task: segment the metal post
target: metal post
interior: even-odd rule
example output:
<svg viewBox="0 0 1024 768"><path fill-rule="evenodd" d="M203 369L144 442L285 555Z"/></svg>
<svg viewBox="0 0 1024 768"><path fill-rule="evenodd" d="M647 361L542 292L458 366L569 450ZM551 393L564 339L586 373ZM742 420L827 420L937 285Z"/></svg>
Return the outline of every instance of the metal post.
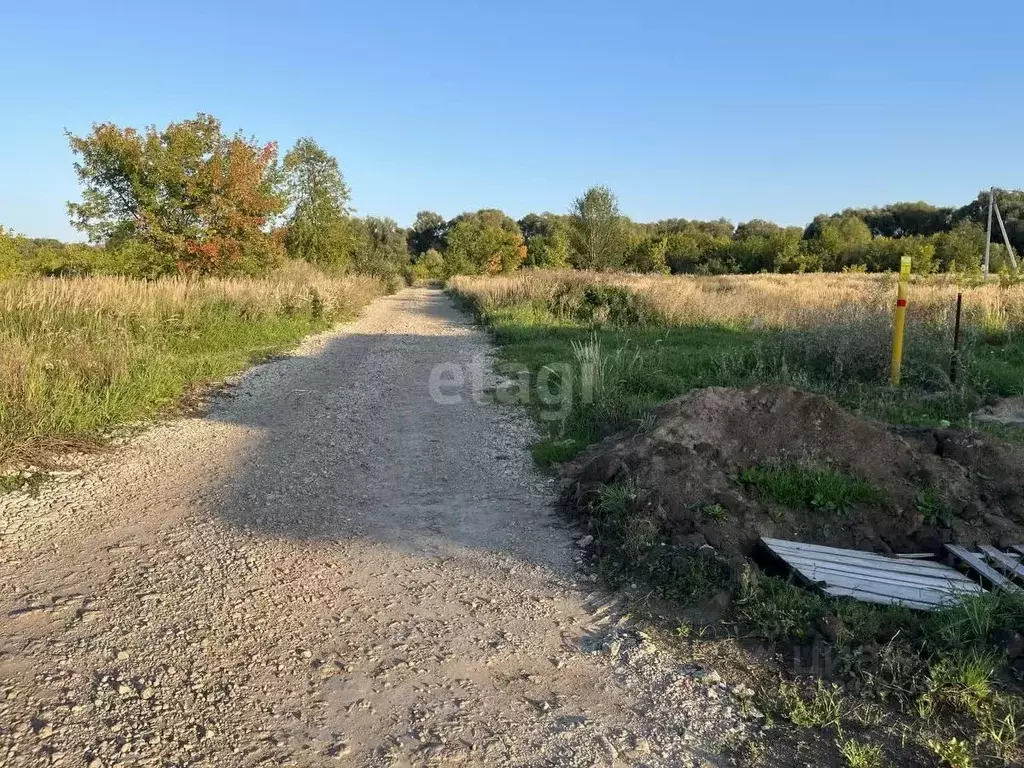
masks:
<svg viewBox="0 0 1024 768"><path fill-rule="evenodd" d="M987 232L985 247L983 273L986 277L989 273L991 243L993 216L993 211L995 200L995 187L990 187L990 200L989 204Z"/></svg>
<svg viewBox="0 0 1024 768"><path fill-rule="evenodd" d="M958 292L957 297L954 329L953 342L953 351L951 360L950 377L951 383L955 383L957 378L959 359L958 361L961 321L962 301L962 293Z"/></svg>
<svg viewBox="0 0 1024 768"><path fill-rule="evenodd" d="M911 268L911 257L905 255L901 260L901 264L897 302L894 316L892 352L890 378L892 386L898 386L900 382L903 352L904 333L907 302L907 282Z"/></svg>

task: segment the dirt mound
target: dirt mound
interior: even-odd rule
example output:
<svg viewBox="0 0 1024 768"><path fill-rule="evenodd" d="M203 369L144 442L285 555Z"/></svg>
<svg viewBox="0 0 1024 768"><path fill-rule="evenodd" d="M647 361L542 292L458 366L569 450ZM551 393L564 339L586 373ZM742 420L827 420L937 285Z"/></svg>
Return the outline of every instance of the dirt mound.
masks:
<svg viewBox="0 0 1024 768"><path fill-rule="evenodd" d="M916 429L898 430L852 415L827 398L787 388L726 389L708 387L655 408L653 427L642 433L620 433L597 444L565 468L564 501L599 527L608 510L606 485L627 490L630 517L658 530L661 540L680 549L698 549L706 543L728 558L746 556L761 535L882 552L939 551L944 543L1008 545L1024 541L1024 451L969 431ZM801 494L820 485L823 490L805 498Z"/></svg>

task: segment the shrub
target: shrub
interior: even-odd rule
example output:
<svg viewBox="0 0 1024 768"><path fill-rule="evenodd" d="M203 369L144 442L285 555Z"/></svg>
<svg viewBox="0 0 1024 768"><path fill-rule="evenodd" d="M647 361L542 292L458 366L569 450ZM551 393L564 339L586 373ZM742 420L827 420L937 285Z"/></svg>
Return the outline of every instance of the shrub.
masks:
<svg viewBox="0 0 1024 768"><path fill-rule="evenodd" d="M621 327L643 325L656 319L658 314L644 297L623 287L611 285L594 285L582 286L577 283L565 283L552 298L551 305L552 311L556 316L587 325L611 325Z"/></svg>

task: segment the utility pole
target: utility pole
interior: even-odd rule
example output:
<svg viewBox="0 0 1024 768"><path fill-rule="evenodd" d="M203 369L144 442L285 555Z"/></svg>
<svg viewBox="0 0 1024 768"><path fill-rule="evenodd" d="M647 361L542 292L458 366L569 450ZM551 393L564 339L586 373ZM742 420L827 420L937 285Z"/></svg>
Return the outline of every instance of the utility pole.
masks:
<svg viewBox="0 0 1024 768"><path fill-rule="evenodd" d="M987 235L986 238L983 269L983 273L986 277L989 273L991 242L993 218L993 212L995 201L995 187L990 187L990 199L988 213Z"/></svg>
<svg viewBox="0 0 1024 768"><path fill-rule="evenodd" d="M997 203L994 206L996 218L999 226L1012 268L1016 273L1017 269L1017 264L1012 246L1008 237L1002 216Z"/></svg>

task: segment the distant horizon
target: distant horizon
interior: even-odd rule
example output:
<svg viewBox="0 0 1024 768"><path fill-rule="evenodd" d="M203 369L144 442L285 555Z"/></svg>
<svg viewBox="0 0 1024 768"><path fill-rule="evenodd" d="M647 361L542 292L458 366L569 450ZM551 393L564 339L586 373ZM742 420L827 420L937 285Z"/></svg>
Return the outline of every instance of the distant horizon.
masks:
<svg viewBox="0 0 1024 768"><path fill-rule="evenodd" d="M9 109L0 131L0 224L31 237L84 241L66 220L65 201L80 199L64 128L82 136L96 121L138 127L190 118L202 110L223 120L225 130L277 141L283 153L301 136L311 136L339 160L359 215L387 216L408 227L419 210L434 210L449 219L462 212L495 207L518 219L530 212L566 213L573 199L594 183L606 185L617 194L623 213L638 222L671 218L773 221L784 226L804 226L817 214L910 201L957 208L990 186L1024 188L1024 157L1013 151L1024 123L1024 104L1012 97L1024 10L1019 4L997 0L976 20L951 1L898 4L867 0L854 8L788 0L769 6L746 0L690 8L659 0L641 0L625 8L608 1L477 5L455 0L429 8L407 1L339 6L301 0L284 11L271 3L176 4L173 13L140 5L129 14L111 0L83 5L61 0L45 9L17 4L6 12L5 46L0 49L0 79ZM208 34L196 35L197 18L219 41L213 58ZM174 55L163 53L158 41L173 43Z"/></svg>

